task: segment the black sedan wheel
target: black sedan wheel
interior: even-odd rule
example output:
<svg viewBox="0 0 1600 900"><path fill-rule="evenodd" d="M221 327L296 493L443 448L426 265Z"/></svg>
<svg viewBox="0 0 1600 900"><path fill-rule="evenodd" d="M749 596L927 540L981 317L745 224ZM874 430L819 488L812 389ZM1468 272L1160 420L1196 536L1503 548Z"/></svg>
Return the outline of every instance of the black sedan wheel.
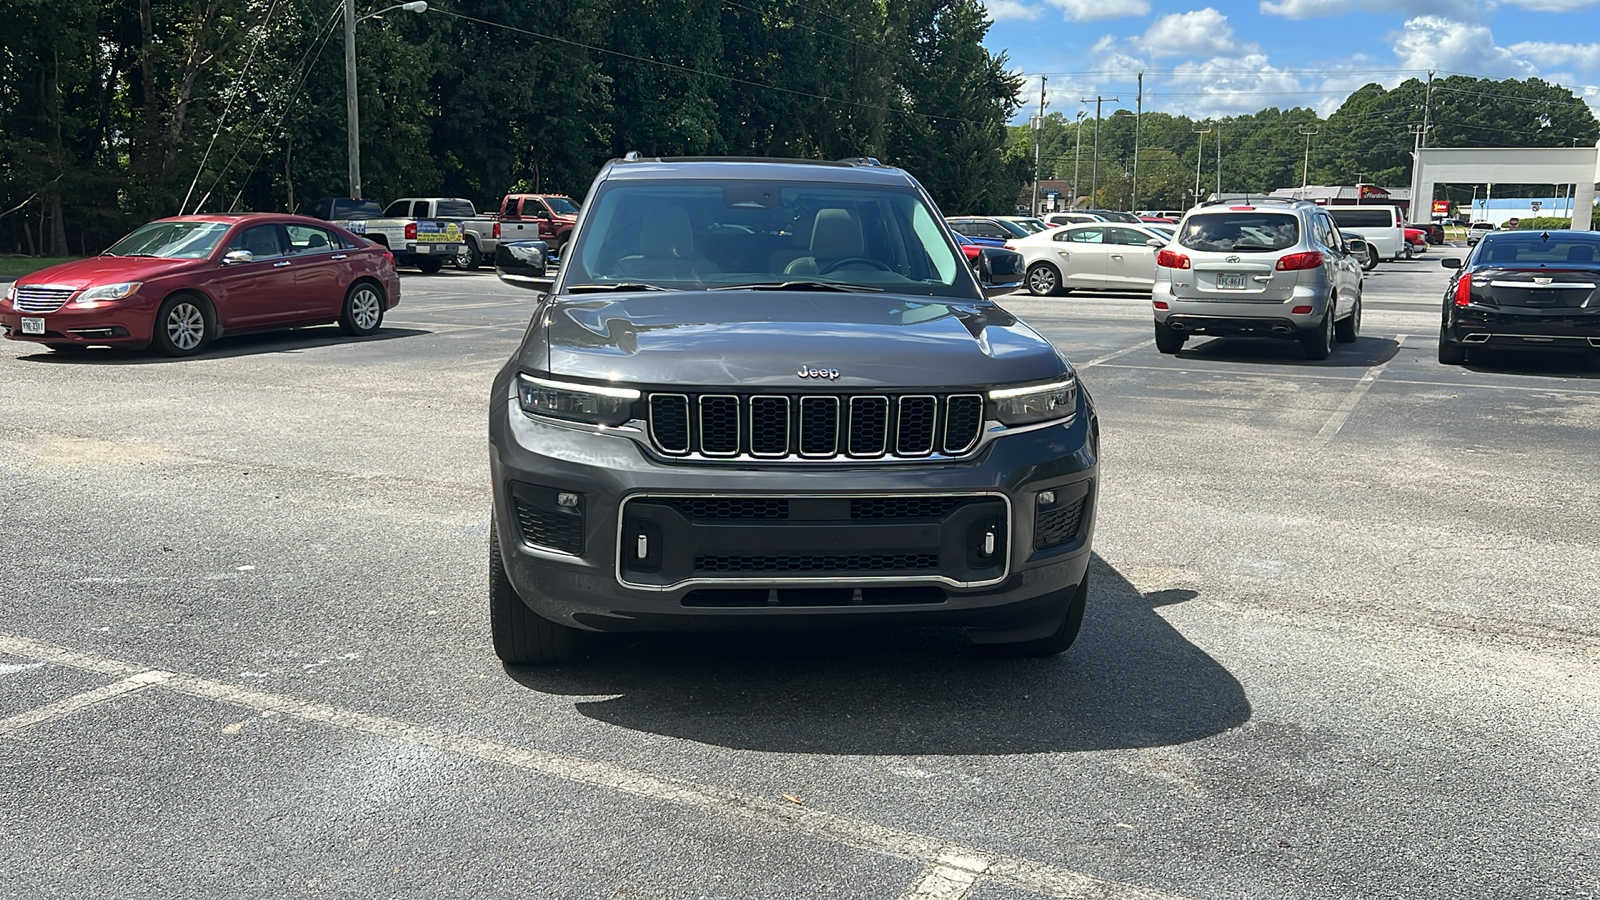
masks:
<svg viewBox="0 0 1600 900"><path fill-rule="evenodd" d="M1445 365L1464 365L1467 361L1467 348L1463 345L1451 340L1444 326L1441 325L1438 349L1438 361Z"/></svg>

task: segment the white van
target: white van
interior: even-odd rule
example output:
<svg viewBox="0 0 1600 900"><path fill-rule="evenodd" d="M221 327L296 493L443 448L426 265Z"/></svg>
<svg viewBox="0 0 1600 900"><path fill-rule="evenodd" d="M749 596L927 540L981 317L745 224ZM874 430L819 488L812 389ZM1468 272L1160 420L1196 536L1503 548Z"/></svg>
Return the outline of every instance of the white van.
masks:
<svg viewBox="0 0 1600 900"><path fill-rule="evenodd" d="M1356 205L1340 206L1331 205L1324 207L1344 235L1364 238L1374 249L1378 257L1385 260L1393 260L1406 255L1406 244L1404 232L1404 220L1399 207L1380 205Z"/></svg>

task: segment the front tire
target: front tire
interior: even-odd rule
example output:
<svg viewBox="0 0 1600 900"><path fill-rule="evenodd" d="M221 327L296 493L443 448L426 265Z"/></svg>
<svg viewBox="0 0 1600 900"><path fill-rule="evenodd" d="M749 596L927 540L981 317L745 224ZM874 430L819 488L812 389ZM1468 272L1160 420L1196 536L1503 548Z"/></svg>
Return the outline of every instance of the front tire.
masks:
<svg viewBox="0 0 1600 900"><path fill-rule="evenodd" d="M417 268L424 274L434 275L443 269L444 260L436 257L419 259L416 264Z"/></svg>
<svg viewBox="0 0 1600 900"><path fill-rule="evenodd" d="M988 656L1008 658L1039 658L1057 655L1069 649L1080 632L1085 610L1090 580L1089 572L1085 571L1083 579L1078 586L1060 591L1065 600L1062 619L1056 631L1048 636L1034 640L1005 643L974 644L976 649Z"/></svg>
<svg viewBox="0 0 1600 900"><path fill-rule="evenodd" d="M1029 267L1026 274L1027 285L1030 293L1035 296L1055 296L1061 293L1062 281L1060 272L1055 266L1049 263L1039 262Z"/></svg>
<svg viewBox="0 0 1600 900"><path fill-rule="evenodd" d="M215 335L215 324L209 304L191 294L176 294L163 302L156 315L153 332L156 348L166 356L179 357L195 355L203 351Z"/></svg>
<svg viewBox="0 0 1600 900"><path fill-rule="evenodd" d="M492 519L490 525L489 583L490 619L493 644L496 655L507 665L515 666L564 662L577 658L582 652L585 633L541 617L528 608L516 591L505 571L496 522Z"/></svg>
<svg viewBox="0 0 1600 900"><path fill-rule="evenodd" d="M455 263L458 269L473 271L479 269L483 261L483 257L475 242L469 238L463 242L461 249L456 256Z"/></svg>
<svg viewBox="0 0 1600 900"><path fill-rule="evenodd" d="M1361 265L1362 271L1371 271L1375 269L1379 263L1380 258L1376 249L1369 244L1365 258Z"/></svg>
<svg viewBox="0 0 1600 900"><path fill-rule="evenodd" d="M1331 305L1314 333L1300 337L1300 342L1305 357L1309 360L1326 360L1331 356L1334 334L1333 310Z"/></svg>
<svg viewBox="0 0 1600 900"><path fill-rule="evenodd" d="M357 282L348 290L338 322L342 332L348 336L365 337L377 332L381 326L384 314L384 299L381 289L369 282Z"/></svg>
<svg viewBox="0 0 1600 900"><path fill-rule="evenodd" d="M1362 310L1361 300L1358 298L1350 315L1344 319L1335 323L1335 339L1341 343L1353 343L1358 339Z"/></svg>

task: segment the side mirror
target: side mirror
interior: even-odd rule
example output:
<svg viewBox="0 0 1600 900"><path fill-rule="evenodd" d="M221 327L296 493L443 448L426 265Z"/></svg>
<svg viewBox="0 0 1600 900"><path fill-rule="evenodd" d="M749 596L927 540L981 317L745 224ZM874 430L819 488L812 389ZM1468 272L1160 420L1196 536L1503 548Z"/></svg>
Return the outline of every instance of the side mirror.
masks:
<svg viewBox="0 0 1600 900"><path fill-rule="evenodd" d="M551 213L547 210L540 210L535 215L536 218L546 220L551 219Z"/></svg>
<svg viewBox="0 0 1600 900"><path fill-rule="evenodd" d="M1348 252L1354 254L1366 254L1369 250L1369 246L1366 241L1358 238L1347 238L1346 247Z"/></svg>
<svg viewBox="0 0 1600 900"><path fill-rule="evenodd" d="M1462 267L1462 259L1453 257L1447 257L1440 260L1441 266L1448 269L1458 269Z"/></svg>
<svg viewBox="0 0 1600 900"><path fill-rule="evenodd" d="M551 289L554 279L547 271L548 245L542 241L511 241L498 244L494 255L497 275L502 282L519 287L546 293Z"/></svg>
<svg viewBox="0 0 1600 900"><path fill-rule="evenodd" d="M1152 238L1146 241L1146 246L1157 249L1164 248L1167 242L1158 238Z"/></svg>
<svg viewBox="0 0 1600 900"><path fill-rule="evenodd" d="M227 265L232 265L254 262L254 255L252 251L246 250L234 250L226 253L222 260L222 264Z"/></svg>

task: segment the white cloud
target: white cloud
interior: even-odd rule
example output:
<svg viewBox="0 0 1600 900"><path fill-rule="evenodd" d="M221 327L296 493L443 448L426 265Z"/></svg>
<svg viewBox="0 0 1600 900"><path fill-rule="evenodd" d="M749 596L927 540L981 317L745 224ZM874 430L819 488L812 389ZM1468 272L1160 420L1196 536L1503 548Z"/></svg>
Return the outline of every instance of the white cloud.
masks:
<svg viewBox="0 0 1600 900"><path fill-rule="evenodd" d="M1173 101L1182 98L1182 103L1168 103L1172 111L1198 118L1211 118L1254 112L1268 106L1289 107L1309 104L1294 96L1306 88L1298 77L1272 66L1266 54L1257 52L1238 58L1215 58L1201 62L1184 63L1175 67L1170 86ZM1164 85L1157 92L1169 91L1169 87Z"/></svg>
<svg viewBox="0 0 1600 900"><path fill-rule="evenodd" d="M1446 71L1471 72L1481 77L1496 78L1525 78L1537 75L1537 68L1508 49L1497 45L1489 28L1482 25L1464 23L1436 16L1421 16L1405 21L1401 31L1390 35L1393 50L1404 68L1423 70L1441 69Z"/></svg>
<svg viewBox="0 0 1600 900"><path fill-rule="evenodd" d="M1150 0L1045 0L1050 4L1061 9L1064 18L1073 21L1095 21L1147 15L1150 11Z"/></svg>
<svg viewBox="0 0 1600 900"><path fill-rule="evenodd" d="M1580 44L1568 44L1544 42L1521 42L1510 46L1508 50L1541 66L1572 65L1583 71L1593 71L1600 70L1600 43Z"/></svg>
<svg viewBox="0 0 1600 900"><path fill-rule="evenodd" d="M1557 13L1566 12L1573 12L1587 9L1600 3L1600 0L1500 0L1500 2L1532 11Z"/></svg>
<svg viewBox="0 0 1600 900"><path fill-rule="evenodd" d="M1043 12L1042 8L1037 6L1031 6L1018 0L984 0L984 5L991 19L996 22L1011 20L1023 20L1030 21L1037 20Z"/></svg>
<svg viewBox="0 0 1600 900"><path fill-rule="evenodd" d="M1214 56L1238 57L1259 52L1257 44L1236 42L1233 29L1228 23L1227 17L1213 8L1208 7L1200 10L1162 16L1150 25L1134 42L1139 48L1153 57Z"/></svg>
<svg viewBox="0 0 1600 900"><path fill-rule="evenodd" d="M1419 14L1441 14L1467 19L1476 18L1486 5L1478 0L1275 0L1260 0L1259 11L1264 15L1277 16L1294 20L1342 15L1357 10L1380 13ZM1541 3L1579 2L1589 4L1600 2L1600 0L1508 0L1508 2Z"/></svg>

